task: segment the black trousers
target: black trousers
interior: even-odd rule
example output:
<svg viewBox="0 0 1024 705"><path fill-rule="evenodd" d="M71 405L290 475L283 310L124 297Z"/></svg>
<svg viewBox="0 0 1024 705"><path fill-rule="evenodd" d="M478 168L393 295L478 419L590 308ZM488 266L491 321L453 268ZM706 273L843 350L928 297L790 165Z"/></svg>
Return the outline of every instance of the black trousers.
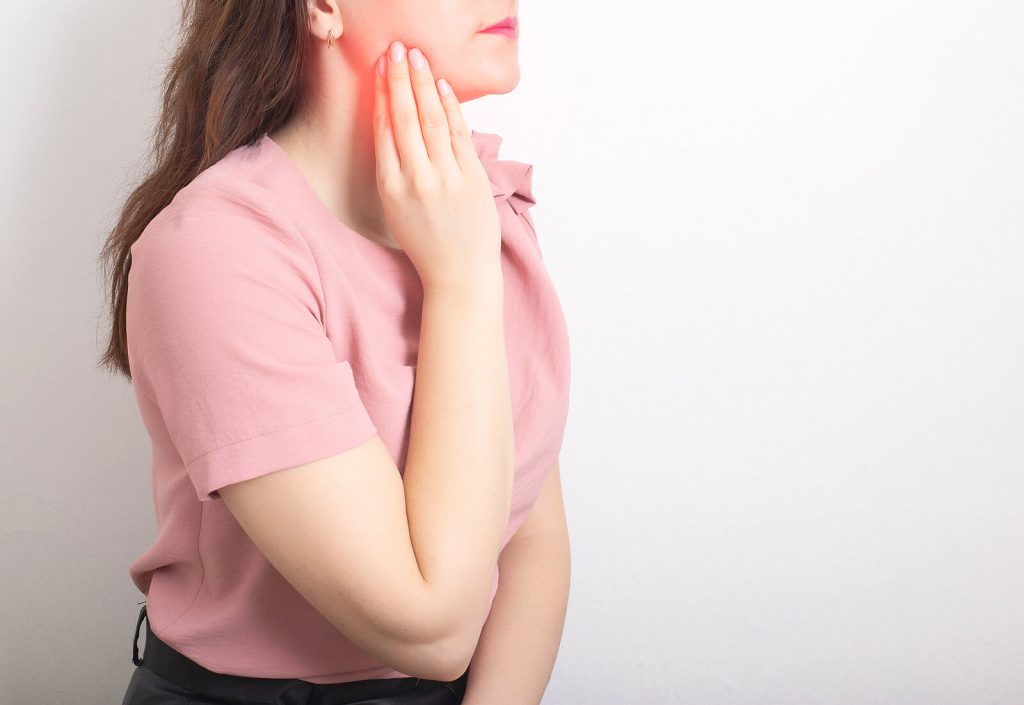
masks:
<svg viewBox="0 0 1024 705"><path fill-rule="evenodd" d="M382 679L371 679L329 684L318 684L299 679L256 678L213 672L188 658L162 641L151 632L145 604L140 611L132 646L135 668L121 705L450 705L461 705L468 680L468 671L454 681L446 682L413 677ZM146 622L146 640L143 657L139 658L138 639L144 618Z"/></svg>

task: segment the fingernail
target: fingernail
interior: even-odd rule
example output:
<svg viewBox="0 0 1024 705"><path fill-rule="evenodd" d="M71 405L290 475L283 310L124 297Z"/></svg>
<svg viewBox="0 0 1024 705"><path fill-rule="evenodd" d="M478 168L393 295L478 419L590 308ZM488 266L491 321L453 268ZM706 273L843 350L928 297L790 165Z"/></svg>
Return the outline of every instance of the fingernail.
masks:
<svg viewBox="0 0 1024 705"><path fill-rule="evenodd" d="M377 64L377 70L380 76L384 77L386 74L386 65L385 56L381 55L378 59Z"/></svg>
<svg viewBox="0 0 1024 705"><path fill-rule="evenodd" d="M390 50L390 59L392 63L401 63L405 57L405 46L399 41L397 40L392 43Z"/></svg>
<svg viewBox="0 0 1024 705"><path fill-rule="evenodd" d="M441 95L446 96L450 94L451 90L450 86L447 81L443 78L438 80L438 88Z"/></svg>
<svg viewBox="0 0 1024 705"><path fill-rule="evenodd" d="M418 48L411 48L408 54L410 62L414 69L419 70L425 66L425 59L424 57Z"/></svg>

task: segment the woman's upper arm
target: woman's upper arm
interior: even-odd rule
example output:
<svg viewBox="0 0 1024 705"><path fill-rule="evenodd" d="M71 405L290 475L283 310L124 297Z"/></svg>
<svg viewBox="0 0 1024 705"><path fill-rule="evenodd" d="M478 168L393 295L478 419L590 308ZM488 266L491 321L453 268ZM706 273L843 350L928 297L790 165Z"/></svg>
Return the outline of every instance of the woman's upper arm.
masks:
<svg viewBox="0 0 1024 705"><path fill-rule="evenodd" d="M360 399L349 362L338 358L321 322L323 299L317 266L304 240L284 215L245 193L221 192L224 187L206 186L172 204L132 247L126 318L129 358L133 380L159 407L164 424L201 501L210 501L221 486L346 450L371 438L377 431Z"/></svg>

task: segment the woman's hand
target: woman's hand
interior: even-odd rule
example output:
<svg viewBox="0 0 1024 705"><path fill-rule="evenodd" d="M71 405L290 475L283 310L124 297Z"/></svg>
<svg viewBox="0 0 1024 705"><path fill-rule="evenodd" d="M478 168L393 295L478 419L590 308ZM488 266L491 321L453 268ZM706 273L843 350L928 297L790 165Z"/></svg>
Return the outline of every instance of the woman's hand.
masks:
<svg viewBox="0 0 1024 705"><path fill-rule="evenodd" d="M468 278L477 279L483 270L500 271L501 231L490 183L465 124L457 98L443 79L435 84L429 65L417 48L407 52L401 42L395 41L377 63L375 74L374 133L378 187L387 224L416 269L425 288L462 286Z"/></svg>

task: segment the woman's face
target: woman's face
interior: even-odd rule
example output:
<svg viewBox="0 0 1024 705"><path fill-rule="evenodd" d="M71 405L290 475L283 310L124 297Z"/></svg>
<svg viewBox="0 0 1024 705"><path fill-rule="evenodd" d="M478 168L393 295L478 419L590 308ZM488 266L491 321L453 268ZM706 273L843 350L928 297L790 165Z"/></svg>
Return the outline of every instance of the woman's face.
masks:
<svg viewBox="0 0 1024 705"><path fill-rule="evenodd" d="M485 95L506 93L514 89L519 80L518 38L480 31L510 16L516 17L518 0L338 0L337 8L340 12L341 34L336 45L357 73L361 71L371 83L376 59L386 52L393 40L403 41L407 50L416 47L425 55L434 79L446 78L461 102ZM311 21L315 24L317 11L335 4L330 0L311 0ZM339 20L336 14L329 13L318 18L335 26Z"/></svg>

